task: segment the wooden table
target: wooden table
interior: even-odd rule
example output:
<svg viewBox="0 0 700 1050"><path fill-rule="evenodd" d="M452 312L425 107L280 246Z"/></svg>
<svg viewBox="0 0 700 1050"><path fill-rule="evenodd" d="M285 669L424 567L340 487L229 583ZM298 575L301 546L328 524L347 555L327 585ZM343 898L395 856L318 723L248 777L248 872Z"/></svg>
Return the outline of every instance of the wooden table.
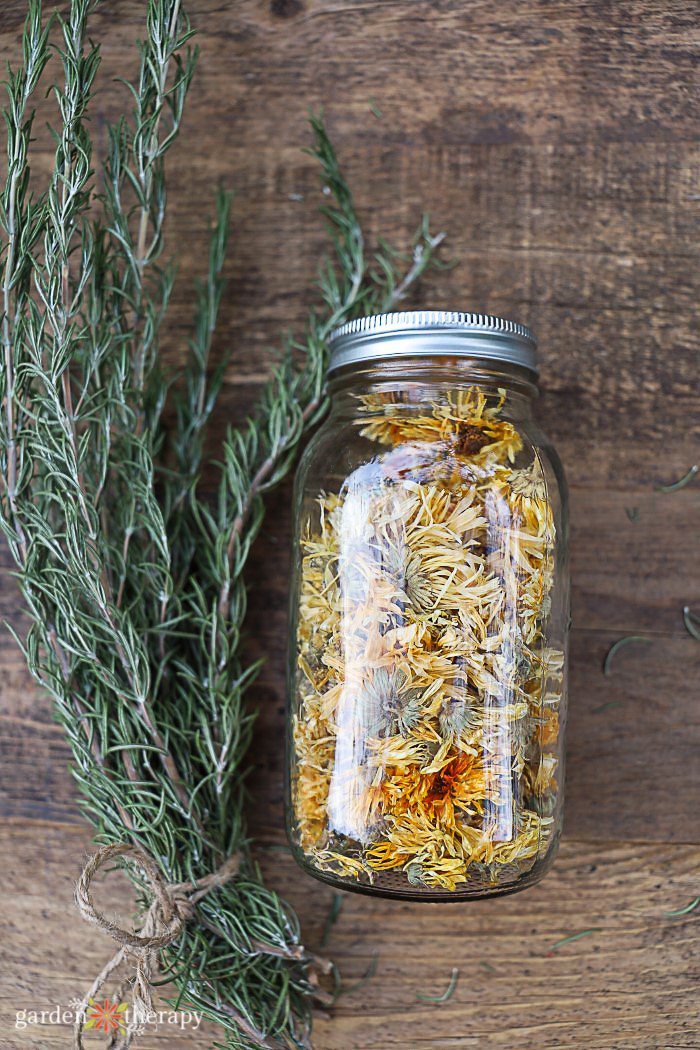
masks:
<svg viewBox="0 0 700 1050"><path fill-rule="evenodd" d="M566 831L560 858L543 884L519 896L461 906L413 905L347 895L327 948L350 980L379 952L376 975L315 1026L317 1050L434 1050L445 1047L649 1050L700 1047L700 912L669 918L700 893L700 645L683 629L682 606L700 606L700 483L666 495L654 486L678 479L699 459L698 320L700 225L700 7L685 0L614 2L355 0L189 0L202 54L180 145L172 155L170 245L180 259L180 276L167 352L171 362L182 355L193 301L192 278L203 266L210 198L216 181L236 188L235 230L219 349L235 346L218 426L242 417L266 372L267 349L306 314L324 238L315 210L322 198L313 162L304 153L307 108L322 104L369 230L406 245L424 206L436 229L446 229L457 268L434 276L422 289L419 305L484 310L530 322L540 338L542 372L541 418L567 465L572 497L573 623ZM17 1009L49 1009L81 994L110 952L106 940L82 925L71 905L73 882L89 844L61 730L51 719L47 700L32 684L11 638L1 634L2 704L2 951L0 1042L3 1048L69 1046L68 1029L56 1026L13 1027ZM276 492L251 568L251 649L269 656L254 697L261 707L254 752L255 835L267 845L282 842L281 784L288 488ZM94 35L104 41L103 93L92 123L100 150L104 148L104 118L113 116L125 97L109 78L130 68L144 5L136 0L110 0L94 20ZM333 892L301 874L283 851L260 853L270 879L298 907L308 945L317 946ZM4 0L0 14L0 53L16 57L24 2ZM142 1047L208 1047L214 1030L180 1033L165 1026ZM601 663L611 643L629 633L645 633L654 643L624 648L605 677ZM2 617L23 627L15 582L6 574L0 596ZM416 1000L416 992L440 994L454 966L461 972L455 995L439 1007ZM593 927L599 931L552 949L559 939ZM116 900L129 915L127 889Z"/></svg>

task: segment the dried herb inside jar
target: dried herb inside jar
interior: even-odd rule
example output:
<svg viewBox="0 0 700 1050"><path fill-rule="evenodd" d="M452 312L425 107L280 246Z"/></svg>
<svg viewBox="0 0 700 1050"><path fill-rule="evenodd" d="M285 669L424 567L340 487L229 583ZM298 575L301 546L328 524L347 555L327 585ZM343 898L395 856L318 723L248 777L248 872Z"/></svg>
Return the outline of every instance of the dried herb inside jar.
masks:
<svg viewBox="0 0 700 1050"><path fill-rule="evenodd" d="M502 873L528 870L548 849L557 794L557 747L563 654L547 647L543 631L553 585L555 529L542 467L535 452L529 459L516 429L476 386L426 410L378 396L358 398L358 428L383 449L377 457L347 476L338 494L318 494L319 514L305 524L298 619L293 798L300 847L319 869L366 884L387 871L402 874L408 890L422 887L451 891L468 882L497 884Z"/></svg>

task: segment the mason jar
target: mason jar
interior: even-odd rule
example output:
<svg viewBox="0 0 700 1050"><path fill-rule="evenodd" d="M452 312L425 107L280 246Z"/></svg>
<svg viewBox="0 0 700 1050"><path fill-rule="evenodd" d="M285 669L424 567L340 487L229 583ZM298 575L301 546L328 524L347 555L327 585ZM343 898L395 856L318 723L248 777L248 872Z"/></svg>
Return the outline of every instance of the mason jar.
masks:
<svg viewBox="0 0 700 1050"><path fill-rule="evenodd" d="M333 333L328 378L330 412L303 455L296 478L290 628L287 805L288 834L295 857L305 871L336 887L398 898L431 901L479 898L517 891L538 882L554 860L561 829L562 811L567 636L569 619L566 488L560 460L532 417L538 371L535 338L525 326L497 317L450 312L412 312L366 317L346 324Z"/></svg>

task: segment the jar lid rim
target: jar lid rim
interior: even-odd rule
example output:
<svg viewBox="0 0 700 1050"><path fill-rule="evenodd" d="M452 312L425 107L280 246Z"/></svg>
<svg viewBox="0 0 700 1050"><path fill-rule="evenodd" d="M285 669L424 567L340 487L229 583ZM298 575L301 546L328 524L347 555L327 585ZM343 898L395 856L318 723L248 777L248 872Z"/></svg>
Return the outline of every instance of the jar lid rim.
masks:
<svg viewBox="0 0 700 1050"><path fill-rule="evenodd" d="M329 337L330 355L329 372L348 365L387 357L452 356L488 358L517 365L537 375L537 343L533 332L525 325L499 316L467 312L424 310L386 313L361 317L337 327Z"/></svg>

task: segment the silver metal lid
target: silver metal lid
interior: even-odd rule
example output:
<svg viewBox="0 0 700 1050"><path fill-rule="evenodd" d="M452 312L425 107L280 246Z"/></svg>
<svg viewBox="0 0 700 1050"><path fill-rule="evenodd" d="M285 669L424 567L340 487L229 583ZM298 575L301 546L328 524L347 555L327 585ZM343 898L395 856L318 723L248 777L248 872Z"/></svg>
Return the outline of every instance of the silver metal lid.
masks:
<svg viewBox="0 0 700 1050"><path fill-rule="evenodd" d="M379 359L424 356L456 356L475 357L511 363L538 375L536 341L533 332L522 324L490 315L443 311L413 311L382 314L360 318L346 323L333 331L329 339L331 352L329 372L348 365Z"/></svg>

